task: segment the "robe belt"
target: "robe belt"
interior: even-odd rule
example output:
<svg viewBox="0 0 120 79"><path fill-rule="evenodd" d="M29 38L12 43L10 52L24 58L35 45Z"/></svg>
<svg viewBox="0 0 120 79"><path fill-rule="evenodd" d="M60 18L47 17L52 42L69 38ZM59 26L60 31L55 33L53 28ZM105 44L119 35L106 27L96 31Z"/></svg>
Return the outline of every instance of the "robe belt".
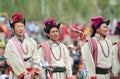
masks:
<svg viewBox="0 0 120 79"><path fill-rule="evenodd" d="M96 67L96 74L107 74L111 72L111 67L109 68L104 68Z"/></svg>
<svg viewBox="0 0 120 79"><path fill-rule="evenodd" d="M66 70L66 68L64 67L56 67L54 68L53 68L52 72L54 73L61 72L65 72Z"/></svg>

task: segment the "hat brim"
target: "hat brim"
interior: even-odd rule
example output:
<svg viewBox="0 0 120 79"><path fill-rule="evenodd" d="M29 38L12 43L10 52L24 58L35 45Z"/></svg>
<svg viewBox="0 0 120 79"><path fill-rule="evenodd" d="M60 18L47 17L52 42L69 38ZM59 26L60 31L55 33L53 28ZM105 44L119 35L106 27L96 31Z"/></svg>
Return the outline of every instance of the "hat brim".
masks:
<svg viewBox="0 0 120 79"><path fill-rule="evenodd" d="M110 20L103 22L107 25L111 24L110 23Z"/></svg>
<svg viewBox="0 0 120 79"><path fill-rule="evenodd" d="M26 21L25 18L23 19L17 19L13 22L12 23L10 19L9 18L9 23L11 27L12 28L13 28L15 23L20 22L21 22L25 25L26 25Z"/></svg>
<svg viewBox="0 0 120 79"><path fill-rule="evenodd" d="M49 33L49 31L52 27L56 27L58 30L60 27L61 23L58 23L57 26L49 26L49 28L44 28L44 31L47 33Z"/></svg>

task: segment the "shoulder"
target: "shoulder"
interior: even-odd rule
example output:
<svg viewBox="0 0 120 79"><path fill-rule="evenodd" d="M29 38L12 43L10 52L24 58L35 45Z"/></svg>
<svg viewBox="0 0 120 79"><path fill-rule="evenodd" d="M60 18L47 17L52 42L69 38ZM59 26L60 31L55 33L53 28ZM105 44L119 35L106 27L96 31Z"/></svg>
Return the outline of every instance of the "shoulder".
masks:
<svg viewBox="0 0 120 79"><path fill-rule="evenodd" d="M26 39L35 44L36 44L36 42L33 38L27 37Z"/></svg>
<svg viewBox="0 0 120 79"><path fill-rule="evenodd" d="M64 43L60 43L60 44L63 48L67 48L65 44Z"/></svg>
<svg viewBox="0 0 120 79"><path fill-rule="evenodd" d="M105 40L111 45L113 45L113 43L108 39Z"/></svg>

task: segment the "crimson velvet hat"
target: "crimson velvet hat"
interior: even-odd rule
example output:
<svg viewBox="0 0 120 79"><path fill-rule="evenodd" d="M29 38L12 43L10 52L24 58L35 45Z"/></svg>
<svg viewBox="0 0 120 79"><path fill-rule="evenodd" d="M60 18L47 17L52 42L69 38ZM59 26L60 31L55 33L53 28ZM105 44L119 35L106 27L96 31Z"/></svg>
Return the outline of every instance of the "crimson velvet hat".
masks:
<svg viewBox="0 0 120 79"><path fill-rule="evenodd" d="M111 20L105 21L104 21L102 16L95 16L91 18L92 24L92 26L93 32L91 36L92 38L95 34L96 33L96 29L100 27L102 25L100 24L106 23L104 24L109 25L110 21Z"/></svg>
<svg viewBox="0 0 120 79"><path fill-rule="evenodd" d="M11 28L14 28L14 24L17 22L22 22L25 26L26 22L24 17L23 19L23 14L20 12L16 12L18 13L14 13L12 16L12 21L9 20L9 25L10 23Z"/></svg>
<svg viewBox="0 0 120 79"><path fill-rule="evenodd" d="M47 33L49 33L51 28L54 27L56 27L59 31L60 25L60 23L57 24L54 18L47 18L47 20L46 18L44 22L45 26L44 31Z"/></svg>

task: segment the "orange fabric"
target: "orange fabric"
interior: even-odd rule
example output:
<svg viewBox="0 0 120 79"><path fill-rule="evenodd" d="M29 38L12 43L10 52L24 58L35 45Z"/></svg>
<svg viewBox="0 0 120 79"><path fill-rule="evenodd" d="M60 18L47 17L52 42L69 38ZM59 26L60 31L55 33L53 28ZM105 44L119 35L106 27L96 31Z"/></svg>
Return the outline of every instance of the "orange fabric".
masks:
<svg viewBox="0 0 120 79"><path fill-rule="evenodd" d="M9 33L5 25L6 24L1 24L0 27L2 29L6 36L9 36Z"/></svg>

